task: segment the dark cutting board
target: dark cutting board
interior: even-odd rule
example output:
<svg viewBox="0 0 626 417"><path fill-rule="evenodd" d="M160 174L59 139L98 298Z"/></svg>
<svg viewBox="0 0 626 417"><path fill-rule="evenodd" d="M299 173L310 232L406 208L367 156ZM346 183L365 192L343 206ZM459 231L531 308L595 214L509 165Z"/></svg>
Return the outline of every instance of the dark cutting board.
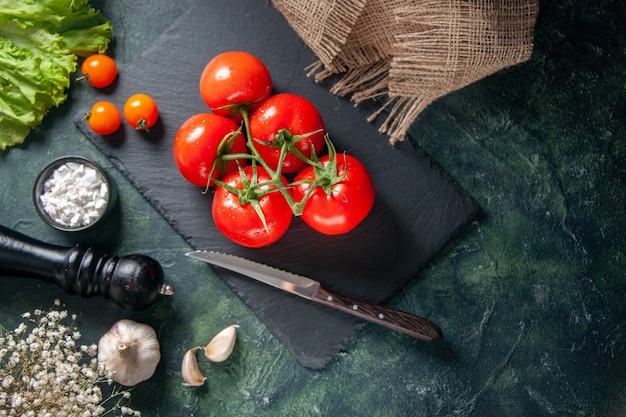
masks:
<svg viewBox="0 0 626 417"><path fill-rule="evenodd" d="M393 147L366 118L372 109L356 108L349 102L329 93L328 86L318 85L306 76L305 68L316 60L314 54L306 47L277 10L266 1L237 2L230 0L201 1L180 18L133 64L121 72L114 88L106 97L121 107L130 94L142 92L154 97L160 108L160 121L147 134L134 131L126 125L114 136L103 138L92 134L83 120L84 111L76 115L76 124L194 248L220 251L239 255L317 279L330 289L363 300L383 303L404 287L455 231L477 213L478 208L474 201L428 158L404 142ZM213 56L227 50L243 50L253 53L265 63L272 75L276 92L291 92L306 97L318 107L337 149L354 155L368 167L376 185L377 196L373 211L364 222L348 234L331 237L312 232L300 219L295 219L289 231L280 241L270 247L255 249L239 247L222 236L213 225L210 213L211 197L185 181L178 172L172 157L172 142L178 127L190 116L208 110L199 95L198 84L202 69ZM304 366L322 368L356 332L363 322L349 316L224 271L219 271L220 275Z"/></svg>

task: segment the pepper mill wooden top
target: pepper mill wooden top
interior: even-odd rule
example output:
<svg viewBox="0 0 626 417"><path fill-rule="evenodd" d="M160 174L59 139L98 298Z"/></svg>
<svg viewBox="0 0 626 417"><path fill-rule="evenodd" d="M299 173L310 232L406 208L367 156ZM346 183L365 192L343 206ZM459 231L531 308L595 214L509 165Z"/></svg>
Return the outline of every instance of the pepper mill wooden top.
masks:
<svg viewBox="0 0 626 417"><path fill-rule="evenodd" d="M111 299L124 308L135 310L147 308L154 303L159 295L173 295L173 287L165 282L162 268L156 260L148 256L136 254L121 257L111 256L102 250L81 245L70 247L58 246L42 242L0 225L0 275L10 275L40 279L57 284L69 294L77 294L84 297L100 295Z"/></svg>

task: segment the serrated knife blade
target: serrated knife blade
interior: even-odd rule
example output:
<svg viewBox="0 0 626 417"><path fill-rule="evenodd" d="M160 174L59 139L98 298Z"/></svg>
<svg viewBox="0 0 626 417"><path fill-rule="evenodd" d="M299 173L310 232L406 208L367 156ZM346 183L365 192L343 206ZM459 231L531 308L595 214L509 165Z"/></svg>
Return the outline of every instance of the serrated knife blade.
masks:
<svg viewBox="0 0 626 417"><path fill-rule="evenodd" d="M336 309L360 318L392 329L426 342L434 342L444 338L441 329L436 324L424 318L402 311L379 305L364 302L339 294L330 291L322 287L318 281L237 256L218 252L200 250L187 253L186 256L226 269L251 278L287 292Z"/></svg>

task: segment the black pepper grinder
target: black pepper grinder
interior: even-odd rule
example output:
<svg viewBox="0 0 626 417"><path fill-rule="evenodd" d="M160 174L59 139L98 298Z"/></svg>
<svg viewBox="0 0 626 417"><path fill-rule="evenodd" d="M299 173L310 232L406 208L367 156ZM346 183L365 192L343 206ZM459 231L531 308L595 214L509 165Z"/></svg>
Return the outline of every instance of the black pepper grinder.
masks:
<svg viewBox="0 0 626 417"><path fill-rule="evenodd" d="M81 245L70 247L57 246L42 242L0 225L0 275L8 275L41 279L58 285L69 294L77 294L84 297L100 295L111 299L124 308L134 310L144 309L153 304L159 295L173 295L173 287L164 282L163 270L156 260L148 256L136 254L121 257L108 255L105 251Z"/></svg>

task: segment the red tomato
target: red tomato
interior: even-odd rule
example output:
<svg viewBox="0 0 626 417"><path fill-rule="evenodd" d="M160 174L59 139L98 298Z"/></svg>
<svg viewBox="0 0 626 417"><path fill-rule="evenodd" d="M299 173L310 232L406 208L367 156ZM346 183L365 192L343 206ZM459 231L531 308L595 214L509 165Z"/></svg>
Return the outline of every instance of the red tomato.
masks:
<svg viewBox="0 0 626 417"><path fill-rule="evenodd" d="M223 150L219 148L224 138L232 136L240 127L230 119L223 116L206 113L201 113L191 117L182 124L175 137L173 145L173 152L175 161L180 172L188 181L198 186L207 187L210 174L213 170L212 178L218 179L236 170L236 161L223 161L217 165L215 171L213 168L216 157L222 153L247 153L246 141L243 134L239 133L230 146L229 151L227 145Z"/></svg>
<svg viewBox="0 0 626 417"><path fill-rule="evenodd" d="M258 107L271 94L272 84L270 73L262 62L252 54L236 51L229 51L216 56L205 66L200 79L200 92L203 99L214 113L230 117L239 116L241 108L246 108L250 111Z"/></svg>
<svg viewBox="0 0 626 417"><path fill-rule="evenodd" d="M93 105L90 112L86 114L90 128L96 133L100 135L109 135L118 130L121 124L121 115L118 109L113 103L106 101L99 101Z"/></svg>
<svg viewBox="0 0 626 417"><path fill-rule="evenodd" d="M86 58L81 65L81 71L83 75L92 86L98 88L103 88L112 84L117 75L117 66L114 60L109 56L101 54L94 54Z"/></svg>
<svg viewBox="0 0 626 417"><path fill-rule="evenodd" d="M240 200L240 196L219 185L215 192L212 205L212 215L216 226L227 238L240 245L253 248L267 246L277 241L287 230L291 222L293 214L290 206L279 191L266 193L257 198L248 201ZM239 190L246 189L239 171L231 174L223 180L226 185L234 187ZM262 167L256 166L257 179L256 183L271 180L271 176ZM253 176L253 166L249 165L243 168L245 177L249 182ZM257 202L265 221L265 226L254 206ZM271 184L260 188L265 190L277 187ZM287 181L282 177L283 184L287 185ZM244 190L243 194L247 194Z"/></svg>
<svg viewBox="0 0 626 417"><path fill-rule="evenodd" d="M300 171L308 164L293 152L294 148L304 156L310 160L313 149L318 156L324 147L325 142L324 138L325 132L322 118L315 106L305 98L294 94L282 93L271 96L253 113L250 119L250 127L251 135L255 140L255 148L270 168L276 170L281 153L281 144L287 141L289 153L285 157L282 164L282 173L294 173ZM271 146L257 141L272 142Z"/></svg>
<svg viewBox="0 0 626 417"><path fill-rule="evenodd" d="M139 93L141 94L135 94L128 98L123 109L125 119L131 126L137 130L147 130L153 126L157 122L159 114L158 108L156 102L148 95Z"/></svg>
<svg viewBox="0 0 626 417"><path fill-rule="evenodd" d="M304 222L315 230L328 235L336 235L346 233L353 229L369 214L375 199L375 189L374 184L365 166L354 157L342 154L336 154L336 176L330 164L328 155L321 157L320 161L329 171L328 175L321 175L321 185L314 190L304 205L301 216ZM308 166L295 176L294 182L303 181L308 181L312 182L316 180L316 173L313 166ZM300 203L311 186L309 182L302 184L296 184L292 191L292 196Z"/></svg>

